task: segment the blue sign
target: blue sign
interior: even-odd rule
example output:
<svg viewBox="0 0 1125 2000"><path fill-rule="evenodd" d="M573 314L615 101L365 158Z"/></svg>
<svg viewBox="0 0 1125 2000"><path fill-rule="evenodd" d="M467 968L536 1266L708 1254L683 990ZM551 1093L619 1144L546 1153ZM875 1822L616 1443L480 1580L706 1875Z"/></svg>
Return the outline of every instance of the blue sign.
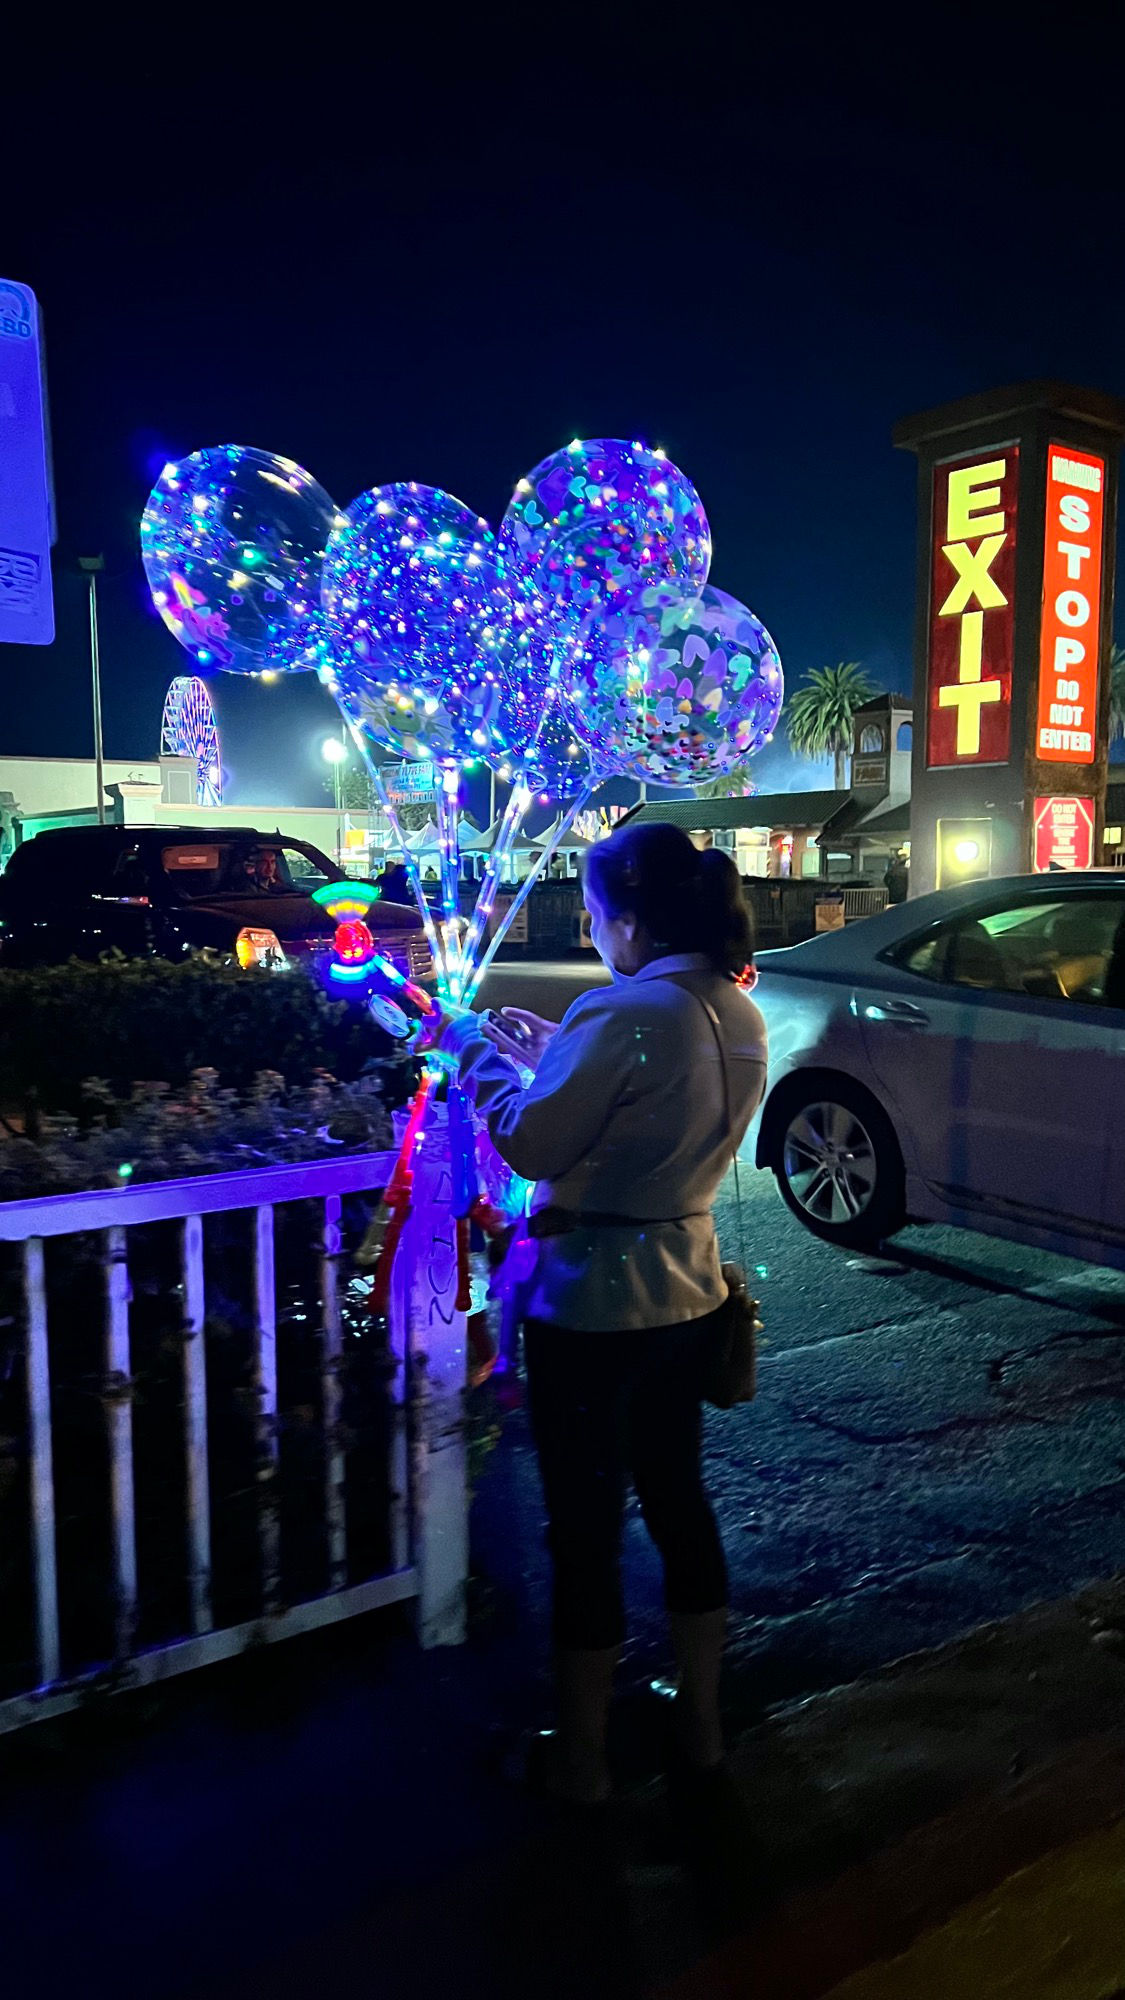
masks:
<svg viewBox="0 0 1125 2000"><path fill-rule="evenodd" d="M383 774L392 804L425 803L436 799L436 774L432 762L412 762L406 761Z"/></svg>
<svg viewBox="0 0 1125 2000"><path fill-rule="evenodd" d="M28 287L0 278L0 643L51 644L55 633L50 560L53 531L53 511L45 386L39 315L36 299Z"/></svg>

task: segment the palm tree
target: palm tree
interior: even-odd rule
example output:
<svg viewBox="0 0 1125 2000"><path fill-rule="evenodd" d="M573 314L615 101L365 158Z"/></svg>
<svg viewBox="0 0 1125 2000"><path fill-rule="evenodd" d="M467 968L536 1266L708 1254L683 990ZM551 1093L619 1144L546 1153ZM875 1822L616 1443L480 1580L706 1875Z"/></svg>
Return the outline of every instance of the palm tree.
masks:
<svg viewBox="0 0 1125 2000"><path fill-rule="evenodd" d="M755 787L751 774L751 764L748 759L735 763L726 774L698 786L694 795L699 799L704 799L748 796L754 792Z"/></svg>
<svg viewBox="0 0 1125 2000"><path fill-rule="evenodd" d="M787 703L787 731L793 748L812 758L834 756L836 789L844 789L846 761L853 744L856 712L876 692L859 662L851 661L809 672L806 685L797 689Z"/></svg>
<svg viewBox="0 0 1125 2000"><path fill-rule="evenodd" d="M1125 737L1125 647L1114 645L1111 650L1110 661L1110 699L1109 734L1111 743L1119 737Z"/></svg>

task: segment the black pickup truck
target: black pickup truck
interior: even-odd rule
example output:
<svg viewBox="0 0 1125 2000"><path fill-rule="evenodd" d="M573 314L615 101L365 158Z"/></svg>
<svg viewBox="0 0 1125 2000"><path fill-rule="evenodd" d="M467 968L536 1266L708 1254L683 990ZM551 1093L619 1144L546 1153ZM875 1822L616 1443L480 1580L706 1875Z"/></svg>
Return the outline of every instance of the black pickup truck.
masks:
<svg viewBox="0 0 1125 2000"><path fill-rule="evenodd" d="M330 945L335 925L312 897L315 890L340 878L340 871L314 845L280 834L239 827L128 827L111 825L51 829L18 846L0 880L0 965L23 967L97 957L113 949L129 957L156 956L176 960L205 947L245 965L308 962ZM368 919L378 949L416 981L431 981L434 969L417 909L379 901Z"/></svg>

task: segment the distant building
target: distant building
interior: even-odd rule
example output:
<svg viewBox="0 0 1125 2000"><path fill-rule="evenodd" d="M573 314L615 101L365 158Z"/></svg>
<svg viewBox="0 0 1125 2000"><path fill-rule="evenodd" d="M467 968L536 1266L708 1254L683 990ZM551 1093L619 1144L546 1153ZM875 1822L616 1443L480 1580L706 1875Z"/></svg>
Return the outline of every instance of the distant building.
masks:
<svg viewBox="0 0 1125 2000"><path fill-rule="evenodd" d="M858 710L852 757L852 790L823 828L818 839L825 863L824 873L830 877L882 881L892 854L909 846L913 712L910 698L893 692L877 695Z"/></svg>
<svg viewBox="0 0 1125 2000"><path fill-rule="evenodd" d="M740 798L650 801L632 808L626 823L677 823L703 844L720 846L731 853L743 877L846 880L882 884L891 855L909 844L909 814L912 708L909 698L891 692L874 697L857 712L850 788L784 793L760 793Z"/></svg>
<svg viewBox="0 0 1125 2000"><path fill-rule="evenodd" d="M380 864L387 835L382 815L336 811L334 807L204 806L197 804L197 765L194 756L166 756L132 761L105 761L105 817L109 823L142 826L252 826L310 842L336 861L342 872L365 876ZM20 842L50 828L97 823L95 764L92 759L0 757L0 869Z"/></svg>

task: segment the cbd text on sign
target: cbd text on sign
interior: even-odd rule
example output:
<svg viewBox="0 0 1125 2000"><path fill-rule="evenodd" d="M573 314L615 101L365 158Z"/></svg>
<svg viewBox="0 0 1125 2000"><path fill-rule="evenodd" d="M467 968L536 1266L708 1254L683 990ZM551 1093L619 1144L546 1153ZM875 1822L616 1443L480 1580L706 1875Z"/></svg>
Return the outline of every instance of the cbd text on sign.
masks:
<svg viewBox="0 0 1125 2000"><path fill-rule="evenodd" d="M927 764L930 768L970 763L1004 763L1009 755L1013 645L1016 524L1018 494L1018 447L998 447L984 457L935 467L929 644Z"/></svg>
<svg viewBox="0 0 1125 2000"><path fill-rule="evenodd" d="M1053 443L1048 453L1036 756L1043 762L1090 764L1095 758L1102 584L1102 537L1105 473L1104 459Z"/></svg>

